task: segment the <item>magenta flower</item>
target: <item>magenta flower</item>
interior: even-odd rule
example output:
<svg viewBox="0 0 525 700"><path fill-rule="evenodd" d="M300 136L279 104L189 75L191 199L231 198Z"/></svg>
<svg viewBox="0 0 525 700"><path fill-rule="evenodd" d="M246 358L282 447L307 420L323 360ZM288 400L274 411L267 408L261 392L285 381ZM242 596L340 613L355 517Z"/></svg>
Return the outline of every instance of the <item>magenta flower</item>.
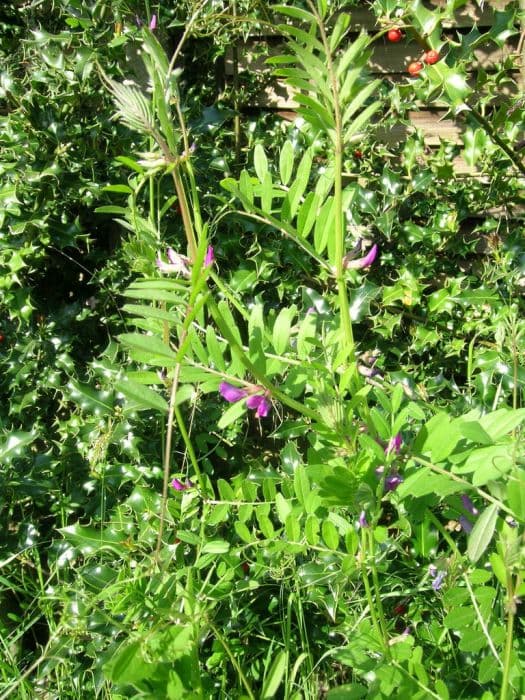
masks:
<svg viewBox="0 0 525 700"><path fill-rule="evenodd" d="M262 395L252 395L248 397L246 403L247 407L251 409L256 411L256 417L260 418L265 417L270 413L271 405L266 396Z"/></svg>
<svg viewBox="0 0 525 700"><path fill-rule="evenodd" d="M194 485L188 478L185 483L176 478L174 478L171 483L172 488L180 492L186 491L189 487L190 489Z"/></svg>
<svg viewBox="0 0 525 700"><path fill-rule="evenodd" d="M399 485L403 482L403 478L398 473L394 471L385 479L385 492L392 492L396 490Z"/></svg>
<svg viewBox="0 0 525 700"><path fill-rule="evenodd" d="M271 404L266 393L262 394L254 393L263 389L259 387L253 387L254 390L249 392L226 382L222 382L219 386L219 392L224 399L230 403L234 403L247 397L246 404L249 409L254 410L257 418L262 418L268 416L271 408Z"/></svg>
<svg viewBox="0 0 525 700"><path fill-rule="evenodd" d="M459 522L463 530L468 534L472 531L473 527L472 523L469 519L462 515L459 518Z"/></svg>
<svg viewBox="0 0 525 700"><path fill-rule="evenodd" d="M360 528L364 528L369 527L368 523L366 519L366 514L364 510L362 510L359 516L358 520L358 524Z"/></svg>
<svg viewBox="0 0 525 700"><path fill-rule="evenodd" d="M206 268L210 267L214 262L215 258L214 254L214 250L212 246L208 246L206 254L204 260L203 267Z"/></svg>
<svg viewBox="0 0 525 700"><path fill-rule="evenodd" d="M171 273L180 274L188 279L192 275L189 267L193 262L186 256L178 253L172 248L170 247L166 250L169 263L164 262L159 255L157 256L156 263L158 269L164 273ZM214 254L214 250L212 246L208 246L203 265L204 269L212 265L215 259Z"/></svg>
<svg viewBox="0 0 525 700"><path fill-rule="evenodd" d="M402 443L402 438L400 433L392 437L389 441L385 449L385 454L389 454L393 452L399 453Z"/></svg>
<svg viewBox="0 0 525 700"><path fill-rule="evenodd" d="M169 247L167 250L167 256L170 263L165 263L158 254L156 261L157 268L164 273L174 273L183 275L185 277L190 277L191 275L188 265L191 263L187 256L177 253L173 248Z"/></svg>
<svg viewBox="0 0 525 700"><path fill-rule="evenodd" d="M437 591L441 589L443 581L447 574L446 571L438 571L435 565L430 565L429 570L430 575L433 580L431 585L434 591Z"/></svg>
<svg viewBox="0 0 525 700"><path fill-rule="evenodd" d="M232 385L227 382L222 382L219 386L219 391L222 397L227 401L231 403L234 403L248 396L246 390L241 389Z"/></svg>
<svg viewBox="0 0 525 700"><path fill-rule="evenodd" d="M157 26L157 18L156 14L153 14L151 18L151 20L149 24L149 29L152 31L156 30Z"/></svg>
<svg viewBox="0 0 525 700"><path fill-rule="evenodd" d="M369 267L376 259L378 252L378 247L375 243L371 248L369 252L363 257L355 259L352 259L353 254L352 252L346 255L343 259L343 269L363 269Z"/></svg>
<svg viewBox="0 0 525 700"><path fill-rule="evenodd" d="M466 511L472 515L477 516L479 513L478 509L476 508L471 500L467 495L463 494L461 497L462 504Z"/></svg>

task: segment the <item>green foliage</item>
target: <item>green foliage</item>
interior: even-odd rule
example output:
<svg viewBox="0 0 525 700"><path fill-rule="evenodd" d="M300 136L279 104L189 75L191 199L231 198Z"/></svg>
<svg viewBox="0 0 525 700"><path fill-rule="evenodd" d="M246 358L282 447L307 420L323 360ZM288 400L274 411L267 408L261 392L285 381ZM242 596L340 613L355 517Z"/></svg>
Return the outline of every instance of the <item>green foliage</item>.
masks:
<svg viewBox="0 0 525 700"><path fill-rule="evenodd" d="M0 369L4 402L0 410L2 511L0 599L1 692L23 698L48 693L62 697L270 698L517 697L524 693L520 609L524 588L523 311L522 160L515 142L525 114L519 96L499 90L517 79L511 58L466 80L475 51L488 40L499 46L518 31L517 2L497 13L491 30L444 35L441 27L459 5L451 2L432 12L421 2L374 1L379 33L355 32L350 3L320 0L268 6L248 0L221 4L182 2L172 11L156 2L7 3L1 42L2 212L0 219ZM269 62L297 93L299 120L288 126L264 115L243 132L229 122L242 102L242 80L216 101L209 80L214 59L235 41L271 26L287 39L287 49ZM407 51L419 41L441 54L417 79L390 83L369 76L370 51L394 22L406 30ZM445 108L463 121L461 145L442 143L431 153L417 131L389 147L381 135L422 104ZM459 152L480 177L455 177L453 157ZM366 260L376 244L380 257Z"/></svg>

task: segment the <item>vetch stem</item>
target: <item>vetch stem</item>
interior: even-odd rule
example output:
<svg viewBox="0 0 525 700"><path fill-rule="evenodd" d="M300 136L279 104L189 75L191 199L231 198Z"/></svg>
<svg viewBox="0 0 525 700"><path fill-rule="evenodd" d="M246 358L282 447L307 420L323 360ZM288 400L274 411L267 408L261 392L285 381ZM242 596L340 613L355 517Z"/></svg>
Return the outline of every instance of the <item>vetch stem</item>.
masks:
<svg viewBox="0 0 525 700"><path fill-rule="evenodd" d="M343 127L337 77L332 58L332 54L323 21L313 3L308 0L308 4L312 12L317 18L320 34L326 56L328 72L330 79L335 124L334 153L334 228L335 250L335 273L338 292L339 309L340 313L341 345L345 347L352 371L350 387L354 393L360 388L361 383L357 368L354 340L347 289L344 273L343 260L345 252L345 238L344 215L342 208L342 192L343 152L344 148L343 137Z"/></svg>
<svg viewBox="0 0 525 700"><path fill-rule="evenodd" d="M382 644L385 655L388 659L391 656L386 631L383 627L384 623L384 614L382 622L378 617L376 613L376 602L373 595L367 571L367 559L373 560L373 553L369 551L369 545L367 532L368 528L361 528L361 576L363 583L368 604L371 619L377 635ZM381 615L383 610L381 605ZM379 606L377 609L379 611Z"/></svg>
<svg viewBox="0 0 525 700"><path fill-rule="evenodd" d="M510 686L510 675L512 660L514 625L515 611L514 590L511 573L507 573L507 614L506 637L503 661L503 675L500 693L500 700L507 700L511 695L512 690Z"/></svg>

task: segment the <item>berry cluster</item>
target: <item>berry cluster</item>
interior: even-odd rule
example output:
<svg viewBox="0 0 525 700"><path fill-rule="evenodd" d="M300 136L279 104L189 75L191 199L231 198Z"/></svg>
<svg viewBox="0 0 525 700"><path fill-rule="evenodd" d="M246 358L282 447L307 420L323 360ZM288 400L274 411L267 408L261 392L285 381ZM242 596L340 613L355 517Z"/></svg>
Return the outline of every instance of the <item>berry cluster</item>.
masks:
<svg viewBox="0 0 525 700"><path fill-rule="evenodd" d="M411 62L408 66L407 71L412 77L417 77L424 67L424 64L431 65L437 63L440 59L440 55L438 51L434 50L426 50L420 60ZM403 31L398 27L391 27L387 33L387 40L393 43L398 43L403 39L404 35Z"/></svg>

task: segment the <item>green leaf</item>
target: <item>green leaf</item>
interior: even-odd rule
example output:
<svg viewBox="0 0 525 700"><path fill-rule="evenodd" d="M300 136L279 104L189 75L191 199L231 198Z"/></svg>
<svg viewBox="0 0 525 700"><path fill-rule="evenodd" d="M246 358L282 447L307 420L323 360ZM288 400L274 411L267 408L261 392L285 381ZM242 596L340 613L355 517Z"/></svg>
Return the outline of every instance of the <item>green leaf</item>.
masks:
<svg viewBox="0 0 525 700"><path fill-rule="evenodd" d="M444 412L440 412L424 425L416 438L415 449L423 453L430 453L432 459L437 462L441 461L450 455L454 450L461 437L460 431L454 423L452 423L448 414Z"/></svg>
<svg viewBox="0 0 525 700"><path fill-rule="evenodd" d="M300 504L304 506L306 502L308 495L310 492L310 485L308 476L305 469L302 465L298 465L295 470L294 475L294 492Z"/></svg>
<svg viewBox="0 0 525 700"><path fill-rule="evenodd" d="M483 554L491 542L494 532L498 515L498 508L497 504L490 504L479 516L469 536L468 540L467 553L470 559L473 563L477 562Z"/></svg>
<svg viewBox="0 0 525 700"><path fill-rule="evenodd" d="M222 430L235 421L242 415L246 412L245 401L242 400L232 404L224 413L217 423L217 427Z"/></svg>
<svg viewBox="0 0 525 700"><path fill-rule="evenodd" d="M253 537L245 523L238 521L234 521L234 528L237 534L242 541L249 544L253 542L255 538Z"/></svg>
<svg viewBox="0 0 525 700"><path fill-rule="evenodd" d="M350 44L348 48L342 54L336 65L336 71L338 79L340 79L346 75L351 64L355 63L359 63L363 56L365 56L365 51L370 42L367 32L362 32L356 40Z"/></svg>
<svg viewBox="0 0 525 700"><path fill-rule="evenodd" d="M337 550L339 545L339 535L337 529L333 523L329 520L324 520L322 524L321 529L322 538L324 542L328 548L333 550Z"/></svg>
<svg viewBox="0 0 525 700"><path fill-rule="evenodd" d="M309 12L305 10L295 7L291 7L284 5L275 5L271 8L274 12L286 15L295 19L308 23L317 24L315 16Z"/></svg>
<svg viewBox="0 0 525 700"><path fill-rule="evenodd" d="M136 333L129 333L125 334L121 334L118 338L122 343L128 347L142 351L147 355L150 354L156 358L165 358L173 361L176 359L176 355L171 348L156 336Z"/></svg>
<svg viewBox="0 0 525 700"><path fill-rule="evenodd" d="M71 398L80 405L81 408L104 414L113 411L114 404L113 395L108 392L100 392L87 385L83 384L75 380L71 380L68 384Z"/></svg>
<svg viewBox="0 0 525 700"><path fill-rule="evenodd" d="M129 536L129 531L121 528L117 530L112 526L100 529L94 527L82 526L77 523L76 524L59 529L64 538L80 549L84 555L94 554L104 550L111 550L121 555L127 551L125 543Z"/></svg>
<svg viewBox="0 0 525 700"><path fill-rule="evenodd" d="M272 343L276 353L279 354L283 354L287 348L291 329L291 325L297 313L297 306L292 306L290 307L281 309L275 321L272 332Z"/></svg>
<svg viewBox="0 0 525 700"><path fill-rule="evenodd" d="M292 144L290 141L286 141L281 150L279 160L280 177L283 185L287 185L290 179L293 170L294 160L294 149Z"/></svg>
<svg viewBox="0 0 525 700"><path fill-rule="evenodd" d="M310 148L304 154L297 169L294 181L290 187L286 200L288 220L292 221L296 214L302 197L308 182L312 165L313 154ZM285 209L283 205L283 217Z"/></svg>
<svg viewBox="0 0 525 700"><path fill-rule="evenodd" d="M127 377L115 383L115 390L121 393L128 398L137 403L136 410L147 410L154 409L163 412L168 412L169 406L166 400L156 392L148 387L130 380ZM191 392L193 393L192 387L189 387Z"/></svg>
<svg viewBox="0 0 525 700"><path fill-rule="evenodd" d="M448 628L448 629L461 630L468 627L474 623L476 616L474 609L472 607L460 606L448 612L443 621L444 626Z"/></svg>
<svg viewBox="0 0 525 700"><path fill-rule="evenodd" d="M206 542L202 548L201 553L204 554L223 554L228 552L230 548L230 544L226 540L220 539L217 539Z"/></svg>
<svg viewBox="0 0 525 700"><path fill-rule="evenodd" d="M484 130L480 128L474 129L468 128L462 135L462 139L465 147L462 153L464 159L469 166L473 167L484 154L488 141L488 137Z"/></svg>
<svg viewBox="0 0 525 700"><path fill-rule="evenodd" d="M299 542L301 535L301 530L299 522L296 515L294 513L290 513L286 519L285 526L285 531L288 541L293 542Z"/></svg>
<svg viewBox="0 0 525 700"><path fill-rule="evenodd" d="M508 584L507 578L508 574L507 568L503 560L500 555L493 551L489 557L490 564L493 572L499 582L502 586L506 588Z"/></svg>
<svg viewBox="0 0 525 700"><path fill-rule="evenodd" d="M142 641L136 641L131 643L127 642L116 651L112 656L109 661L104 664L104 672L113 683L122 684L133 684L152 676L157 669L157 665L153 663L147 663L144 659L141 652L143 645Z"/></svg>
<svg viewBox="0 0 525 700"><path fill-rule="evenodd" d="M381 293L381 288L366 280L360 287L350 289L349 299L350 305L350 314L352 321L359 322L370 315L370 308L371 302Z"/></svg>
<svg viewBox="0 0 525 700"><path fill-rule="evenodd" d="M347 31L350 25L350 13L340 13L331 32L330 41L330 51L333 52L336 50Z"/></svg>
<svg viewBox="0 0 525 700"><path fill-rule="evenodd" d="M468 108L465 101L472 91L467 82L465 75L459 72L458 68L449 68L443 60L437 63L426 67L425 72L433 88L439 88L443 87L452 107L454 107L456 112Z"/></svg>
<svg viewBox="0 0 525 700"><path fill-rule="evenodd" d="M277 513L279 519L284 526L288 517L292 511L292 507L289 501L278 491L275 498L275 505Z"/></svg>
<svg viewBox="0 0 525 700"><path fill-rule="evenodd" d="M272 209L273 191L273 185L271 176L268 171L265 176L264 180L260 188L261 208L263 212L267 213L271 213Z"/></svg>
<svg viewBox="0 0 525 700"><path fill-rule="evenodd" d="M239 190L241 193L247 200L251 204L253 204L254 196L253 188L252 179L246 170L243 170L241 173L238 184Z"/></svg>
<svg viewBox="0 0 525 700"><path fill-rule="evenodd" d="M515 469L512 473L507 484L507 499L510 507L517 518L523 522L525 519L525 469Z"/></svg>
<svg viewBox="0 0 525 700"><path fill-rule="evenodd" d="M273 700L282 682L288 663L288 652L281 650L276 655L264 679L264 681L260 696L261 700Z"/></svg>
<svg viewBox="0 0 525 700"><path fill-rule="evenodd" d="M345 109L342 118L343 124L347 123L363 105L368 99L377 89L382 82L379 80L374 80L365 87L360 90L360 91L348 105ZM379 107L381 103L376 102L371 106L375 105L375 109L369 112L370 117Z"/></svg>
<svg viewBox="0 0 525 700"><path fill-rule="evenodd" d="M318 518L314 514L309 514L306 520L305 527L305 534L307 542L312 546L316 546L319 542L319 536L320 526Z"/></svg>
<svg viewBox="0 0 525 700"><path fill-rule="evenodd" d="M125 215L129 212L126 208L118 206L112 205L105 205L95 208L95 213L115 214L118 215Z"/></svg>
<svg viewBox="0 0 525 700"><path fill-rule="evenodd" d="M303 116L309 115L307 116L308 121L312 121L312 116L316 115L319 124L325 132L335 128L335 122L334 115L316 99L307 94L297 93L293 99L301 106L297 111Z"/></svg>
<svg viewBox="0 0 525 700"><path fill-rule="evenodd" d="M458 419L456 423L461 435L472 441L485 445L491 445L493 441L490 436L477 421L466 421L462 419Z"/></svg>
<svg viewBox="0 0 525 700"><path fill-rule="evenodd" d="M495 446L484 447L472 450L465 461L461 464L453 466L453 471L460 474L473 473L472 482L475 486L481 486L506 474L513 467L513 457L509 445L493 445Z"/></svg>
<svg viewBox="0 0 525 700"><path fill-rule="evenodd" d="M113 185L108 185L103 187L101 191L107 192L120 193L129 194L133 194L133 189L127 185L121 184L115 184ZM123 209L124 214L126 211L126 209Z"/></svg>
<svg viewBox="0 0 525 700"><path fill-rule="evenodd" d="M301 237L306 238L312 229L316 221L320 202L319 197L316 193L311 191L307 195L304 200L299 209L297 217L297 232Z"/></svg>
<svg viewBox="0 0 525 700"><path fill-rule="evenodd" d="M421 0L413 0L410 6L410 12L414 19L414 22L421 32L425 37L430 35L438 25L440 21L440 13L435 9L432 11L428 10L422 3Z"/></svg>
<svg viewBox="0 0 525 700"><path fill-rule="evenodd" d="M322 206L317 218L314 231L314 243L315 249L318 254L322 254L328 243L328 239L333 233L334 219L333 214L334 202L333 197L330 196Z"/></svg>
<svg viewBox="0 0 525 700"><path fill-rule="evenodd" d="M494 680L500 671L500 667L496 658L491 653L480 661L478 668L478 680L480 684L484 685L489 683ZM494 696L490 696L491 699Z"/></svg>
<svg viewBox="0 0 525 700"><path fill-rule="evenodd" d="M268 173L268 161L262 145L258 143L254 149L254 165L257 176L260 182L263 183Z"/></svg>
<svg viewBox="0 0 525 700"><path fill-rule="evenodd" d="M381 101L376 101L367 107L352 121L351 126L345 129L344 138L345 143L347 143L367 125L373 115L382 105Z"/></svg>
<svg viewBox="0 0 525 700"><path fill-rule="evenodd" d="M398 488L396 492L401 499L408 497L421 497L430 494L435 494L442 498L450 494L459 492L464 490L464 486L461 484L444 475L433 473L429 467L422 467L405 479L405 480Z"/></svg>
<svg viewBox="0 0 525 700"><path fill-rule="evenodd" d="M308 314L301 322L297 336L297 354L300 359L306 359L309 355L312 348L315 347L316 333L316 328L317 322L315 314Z"/></svg>
<svg viewBox="0 0 525 700"><path fill-rule="evenodd" d="M125 304L121 309L127 313L139 316L146 319L148 318L166 321L171 324L174 324L177 319L175 315L172 311L167 311L161 308L137 304Z"/></svg>
<svg viewBox="0 0 525 700"><path fill-rule="evenodd" d="M215 331L211 325L208 325L206 329L206 344L213 367L217 370L223 372L226 370L226 365L223 354L225 346L221 346L221 344L217 338Z"/></svg>
<svg viewBox="0 0 525 700"><path fill-rule="evenodd" d="M7 462L14 458L21 456L23 452L23 448L32 443L36 438L35 434L28 432L12 432L7 438L5 442L0 447L0 462Z"/></svg>
<svg viewBox="0 0 525 700"><path fill-rule="evenodd" d="M494 412L486 414L479 419L480 424L493 441L497 441L512 431L525 420L525 408L517 409L509 409L503 408Z"/></svg>

